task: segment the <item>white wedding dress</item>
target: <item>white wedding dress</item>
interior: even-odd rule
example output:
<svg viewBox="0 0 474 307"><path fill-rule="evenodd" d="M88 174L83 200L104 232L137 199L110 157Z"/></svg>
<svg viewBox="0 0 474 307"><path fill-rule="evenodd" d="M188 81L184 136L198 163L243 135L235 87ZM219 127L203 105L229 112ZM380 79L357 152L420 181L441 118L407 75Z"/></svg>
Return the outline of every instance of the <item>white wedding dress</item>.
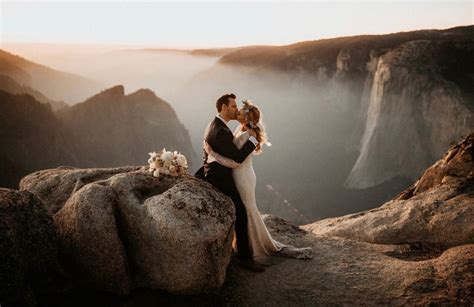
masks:
<svg viewBox="0 0 474 307"><path fill-rule="evenodd" d="M273 239L270 234L257 208L255 192L256 186L256 176L253 167L252 158L253 154L248 155L247 157L240 165L234 161L224 157L212 151L212 148L208 158L208 163L215 161L227 167L231 167L234 181L237 189L246 208L248 219L248 232L250 249L254 260L260 262L264 263L269 256L276 255L299 259L312 259L313 252L311 247L298 248L290 245L286 245ZM249 138L248 133L241 131L241 126L239 126L234 133L234 144L240 149ZM236 243L234 239L233 247L236 249Z"/></svg>

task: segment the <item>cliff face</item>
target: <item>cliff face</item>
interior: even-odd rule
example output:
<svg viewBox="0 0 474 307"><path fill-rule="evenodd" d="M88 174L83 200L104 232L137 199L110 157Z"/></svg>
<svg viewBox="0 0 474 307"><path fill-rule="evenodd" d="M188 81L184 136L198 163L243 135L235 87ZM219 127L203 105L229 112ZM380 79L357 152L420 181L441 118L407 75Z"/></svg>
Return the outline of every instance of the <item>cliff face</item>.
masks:
<svg viewBox="0 0 474 307"><path fill-rule="evenodd" d="M164 147L170 150L180 151L188 157L190 163L194 163L196 160L187 131L177 118L176 114L170 105L156 96L152 91L143 89L137 91L129 95L125 95L123 86L117 86L106 90L92 97L84 102L58 112L57 115L68 128L81 150L80 155L84 166L114 166L126 164L133 165L142 165L148 158L148 153L160 150Z"/></svg>
<svg viewBox="0 0 474 307"><path fill-rule="evenodd" d="M365 188L377 185L397 176L413 179L417 177L451 142L474 128L474 105L471 97L464 95L460 86L444 76L439 60L446 51L446 45L440 42L424 41L415 41L406 43L374 60L374 75L371 88L365 128L360 147L360 154L345 184L353 188ZM473 48L474 42L457 45L459 49ZM469 61L467 56L458 61ZM474 54L471 50L471 59Z"/></svg>

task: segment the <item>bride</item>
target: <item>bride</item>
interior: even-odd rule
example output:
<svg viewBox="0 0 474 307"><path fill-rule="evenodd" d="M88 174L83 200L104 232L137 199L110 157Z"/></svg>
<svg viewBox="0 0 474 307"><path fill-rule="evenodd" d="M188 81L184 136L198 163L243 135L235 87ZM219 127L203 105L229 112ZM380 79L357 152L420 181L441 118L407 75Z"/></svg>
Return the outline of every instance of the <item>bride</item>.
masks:
<svg viewBox="0 0 474 307"><path fill-rule="evenodd" d="M252 159L252 155L250 155L240 164L231 159L224 157L213 151L211 147L204 141L204 147L208 155L208 164L215 161L222 165L233 169L232 174L237 189L246 208L248 220L247 226L248 230L249 243L253 260L264 264L270 255L276 255L299 259L311 259L313 255L311 247L298 248L293 246L284 244L273 239L268 231L258 210L256 203L255 191L256 185L256 176L253 168ZM241 148L248 139L247 130L252 129L256 132L258 143L254 152L255 155L262 154L262 144L272 145L267 142L267 138L264 127L262 123L262 114L257 106L246 100L242 108L237 115L237 119L240 123L234 133L234 142L238 148ZM234 240L234 249L237 248Z"/></svg>

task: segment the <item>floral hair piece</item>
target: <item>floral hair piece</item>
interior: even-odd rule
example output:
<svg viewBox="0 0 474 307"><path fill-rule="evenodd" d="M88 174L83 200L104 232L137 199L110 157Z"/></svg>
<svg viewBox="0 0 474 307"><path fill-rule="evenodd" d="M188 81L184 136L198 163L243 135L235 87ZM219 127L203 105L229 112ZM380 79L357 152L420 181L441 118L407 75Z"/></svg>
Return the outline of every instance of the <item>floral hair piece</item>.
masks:
<svg viewBox="0 0 474 307"><path fill-rule="evenodd" d="M248 100L242 100L242 102L244 105L243 110L246 115L247 125L248 125L250 129L254 129L256 126L256 125L253 121L249 120L249 119L248 115L251 110L252 103L251 101L247 99Z"/></svg>
<svg viewBox="0 0 474 307"><path fill-rule="evenodd" d="M243 103L244 101L244 108L243 109L244 113L248 114L250 111L250 110L247 106L246 108L247 104L246 105L244 100Z"/></svg>
<svg viewBox="0 0 474 307"><path fill-rule="evenodd" d="M263 127L262 121L262 117L260 117L260 119L258 123L256 123L250 120L249 119L248 113L254 108L258 108L251 102L253 101L246 99L248 100L241 100L244 105L243 110L246 115L247 124L250 129L253 129L258 128L263 136L262 144L264 144L269 147L273 145L268 141L264 126ZM260 151L255 154L259 154L262 152Z"/></svg>

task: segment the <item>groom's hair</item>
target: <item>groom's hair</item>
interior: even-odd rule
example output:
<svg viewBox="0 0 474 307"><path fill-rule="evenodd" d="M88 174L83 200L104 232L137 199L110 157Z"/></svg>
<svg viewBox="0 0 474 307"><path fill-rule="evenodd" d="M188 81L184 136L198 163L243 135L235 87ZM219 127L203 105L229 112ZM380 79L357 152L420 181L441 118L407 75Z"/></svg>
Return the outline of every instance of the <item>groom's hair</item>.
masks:
<svg viewBox="0 0 474 307"><path fill-rule="evenodd" d="M228 94L225 94L223 95L217 100L216 105L217 111L220 113L222 109L222 105L224 104L228 106L229 100L230 99L236 99L236 95L232 93Z"/></svg>

